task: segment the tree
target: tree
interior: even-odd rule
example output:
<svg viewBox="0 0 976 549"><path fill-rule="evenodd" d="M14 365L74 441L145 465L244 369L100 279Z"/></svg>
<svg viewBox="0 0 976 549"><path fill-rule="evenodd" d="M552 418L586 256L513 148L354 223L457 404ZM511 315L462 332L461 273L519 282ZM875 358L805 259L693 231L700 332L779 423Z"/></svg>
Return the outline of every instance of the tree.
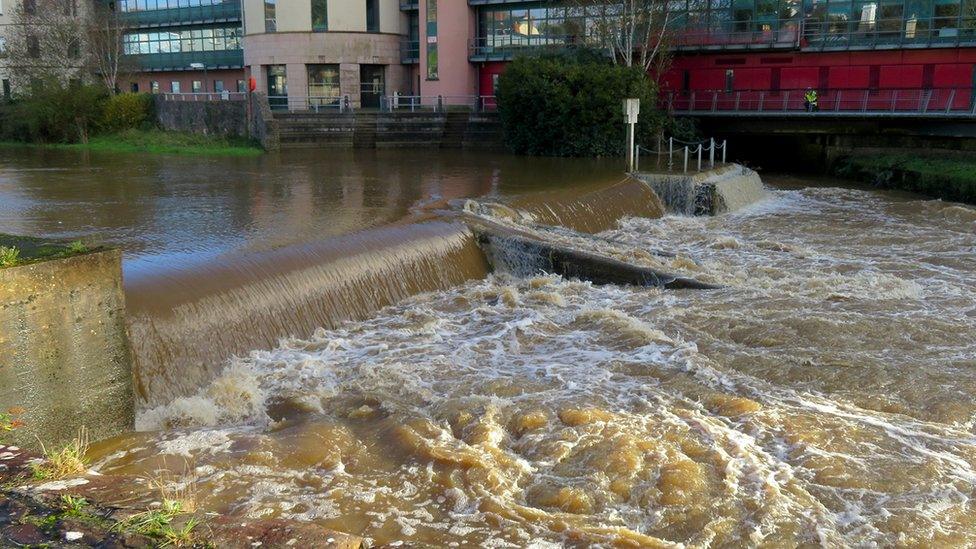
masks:
<svg viewBox="0 0 976 549"><path fill-rule="evenodd" d="M628 67L637 67L648 73L653 67L658 73L662 72L667 60L666 52L673 20L668 0L576 0L577 5L585 12L591 41L610 50L616 63Z"/></svg>
<svg viewBox="0 0 976 549"><path fill-rule="evenodd" d="M109 92L114 94L120 89L118 84L124 75L134 71L135 67L131 63L131 58L126 56L124 50L124 38L128 28L120 13L107 2L96 1L92 10L86 20L85 28L88 56L87 62L92 72L100 78Z"/></svg>
<svg viewBox="0 0 976 549"><path fill-rule="evenodd" d="M83 14L79 13L77 0L25 0L16 7L12 15L12 21L7 30L6 43L7 67L15 89L27 90L47 82L79 79L83 73L84 61L83 56L85 29Z"/></svg>

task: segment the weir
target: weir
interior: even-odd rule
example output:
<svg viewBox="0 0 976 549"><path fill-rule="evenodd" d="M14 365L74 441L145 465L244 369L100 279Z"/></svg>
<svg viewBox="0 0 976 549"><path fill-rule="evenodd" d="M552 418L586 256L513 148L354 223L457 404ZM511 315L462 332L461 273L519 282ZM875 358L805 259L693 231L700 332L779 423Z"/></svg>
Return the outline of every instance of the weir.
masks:
<svg viewBox="0 0 976 549"><path fill-rule="evenodd" d="M136 389L142 403L152 407L189 394L219 373L230 357L273 346L286 336L304 337L318 327L333 328L345 321L365 319L381 308L415 294L446 289L471 279L484 278L492 266L509 271L518 260L534 274L542 271L602 283L664 286L668 288L708 288L712 286L662 270L579 249L574 240L558 242L557 229L576 236L611 229L623 216L661 218L665 207L648 185L631 177L615 183L520 195L505 204L477 203L478 212L460 212L462 204L456 201L442 219L393 225L322 241L233 259L224 263L145 277L128 285L129 325L136 362ZM517 229L518 222L530 220L534 226L549 228L538 235ZM509 226L494 219L515 222Z"/></svg>

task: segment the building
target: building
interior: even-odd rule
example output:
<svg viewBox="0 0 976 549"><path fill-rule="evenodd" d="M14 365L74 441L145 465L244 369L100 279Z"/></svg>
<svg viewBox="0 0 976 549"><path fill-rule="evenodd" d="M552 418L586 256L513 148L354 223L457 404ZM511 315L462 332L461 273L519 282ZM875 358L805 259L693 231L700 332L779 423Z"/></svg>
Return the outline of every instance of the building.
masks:
<svg viewBox="0 0 976 549"><path fill-rule="evenodd" d="M880 90L942 90L958 104L970 105L976 85L976 1L961 0L672 0L669 4L674 22L674 59L662 82L663 90L683 96L714 91L737 94L742 101L754 94L775 101L785 92L813 88L822 92L848 90L848 100L869 98L865 105L872 106L871 94ZM469 0L477 21L468 57L478 68L479 94L493 94L493 80L513 54L528 48L547 47L587 40L588 21L576 10L548 2L515 2L500 0Z"/></svg>
<svg viewBox="0 0 976 549"><path fill-rule="evenodd" d="M337 105L341 97L348 96L352 107L376 108L384 95L416 93L416 71L410 61L409 37L416 34L416 9L398 0L244 0L244 61L250 77L255 79L258 90L268 93L272 107L302 108Z"/></svg>
<svg viewBox="0 0 976 549"><path fill-rule="evenodd" d="M204 93L245 91L242 15L240 0L114 0L114 7L127 30L123 38L123 50L129 91L159 93Z"/></svg>
<svg viewBox="0 0 976 549"><path fill-rule="evenodd" d="M84 62L86 19L90 6L83 0L0 0L0 91L2 99L9 100L17 89L26 88L29 83L42 81L49 78L59 78L66 82L81 79Z"/></svg>

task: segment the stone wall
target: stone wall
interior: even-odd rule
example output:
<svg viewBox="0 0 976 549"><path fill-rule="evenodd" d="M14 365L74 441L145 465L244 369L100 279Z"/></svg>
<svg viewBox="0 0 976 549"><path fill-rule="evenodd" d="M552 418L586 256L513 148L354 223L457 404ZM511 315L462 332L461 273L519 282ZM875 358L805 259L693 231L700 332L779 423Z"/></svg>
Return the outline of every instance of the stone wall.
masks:
<svg viewBox="0 0 976 549"><path fill-rule="evenodd" d="M165 100L162 95L156 95L156 110L158 122L163 129L167 130L233 137L243 137L247 135L247 123L246 102L242 100L186 101Z"/></svg>
<svg viewBox="0 0 976 549"><path fill-rule="evenodd" d="M67 258L0 269L0 410L18 407L25 410L23 427L14 432L15 442L27 447L38 447L38 438L47 446L62 444L75 437L82 426L86 426L93 441L134 428L134 405L131 354L125 323L125 310L121 269L121 252L109 249Z"/></svg>

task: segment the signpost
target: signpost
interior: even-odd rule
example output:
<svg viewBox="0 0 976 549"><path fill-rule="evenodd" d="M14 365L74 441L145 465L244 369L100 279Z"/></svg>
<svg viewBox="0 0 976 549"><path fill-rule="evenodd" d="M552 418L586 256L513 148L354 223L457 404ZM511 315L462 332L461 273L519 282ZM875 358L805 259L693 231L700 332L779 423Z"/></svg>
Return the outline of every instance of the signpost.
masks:
<svg viewBox="0 0 976 549"><path fill-rule="evenodd" d="M636 98L628 98L623 101L623 111L625 118L625 122L627 125L627 139L626 150L627 168L628 172L633 172L635 168L635 126L638 120L640 109L640 100Z"/></svg>

